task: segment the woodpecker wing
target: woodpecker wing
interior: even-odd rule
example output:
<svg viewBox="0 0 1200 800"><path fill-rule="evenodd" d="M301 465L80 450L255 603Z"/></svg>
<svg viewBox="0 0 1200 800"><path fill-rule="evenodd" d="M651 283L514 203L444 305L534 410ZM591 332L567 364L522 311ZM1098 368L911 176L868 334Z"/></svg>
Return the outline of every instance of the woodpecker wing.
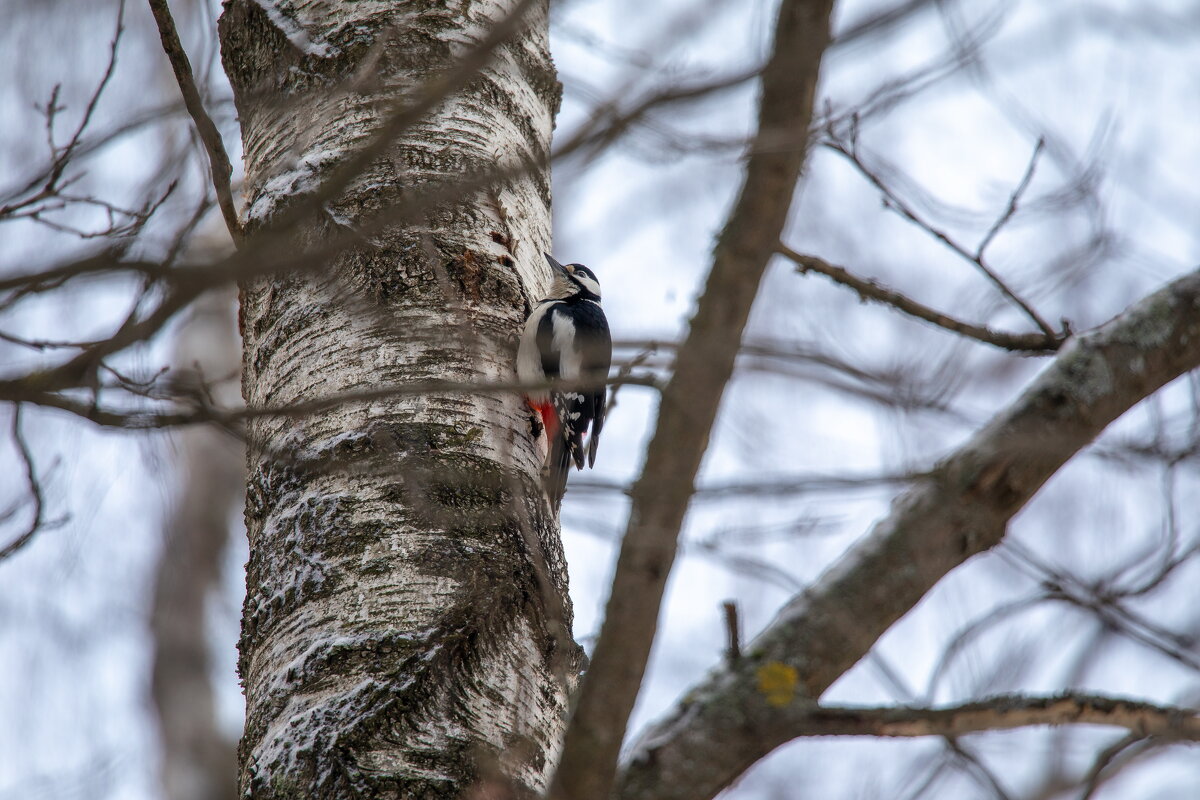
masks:
<svg viewBox="0 0 1200 800"><path fill-rule="evenodd" d="M547 377L573 382L592 379L599 381L606 379L611 357L611 340L606 320L598 303L582 300L571 300L553 304L537 328L542 365ZM596 440L604 416L606 386L579 388L575 387L551 391L550 396L558 422L557 436L551 436L548 483L551 496L556 502L561 499L571 463L582 470L585 460L594 465ZM592 430L585 456L583 439L590 426Z"/></svg>
<svg viewBox="0 0 1200 800"><path fill-rule="evenodd" d="M581 345L582 356L581 363L583 377L596 380L598 385L585 390L586 414L591 424L591 431L588 439L587 460L589 468L594 466L599 438L605 419L607 392L607 385L603 382L607 379L611 361L611 337L606 318L598 302L583 300L578 318L580 333L577 338ZM577 466L582 469L583 455L582 450L577 457Z"/></svg>

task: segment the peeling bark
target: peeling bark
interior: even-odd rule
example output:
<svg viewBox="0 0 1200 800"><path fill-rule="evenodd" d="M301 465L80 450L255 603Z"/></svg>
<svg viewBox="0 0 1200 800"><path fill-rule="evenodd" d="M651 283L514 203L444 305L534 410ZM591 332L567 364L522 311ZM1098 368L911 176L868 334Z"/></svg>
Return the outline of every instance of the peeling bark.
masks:
<svg viewBox="0 0 1200 800"><path fill-rule="evenodd" d="M1177 377L1200 366L1200 272L1192 272L1130 307L1126 312L1097 329L1069 340L1022 396L894 502L890 514L807 590L791 600L768 628L750 644L735 668L721 670L690 692L669 718L655 726L637 743L619 782L618 797L675 800L710 798L770 751L798 735L815 699L865 655L883 633L922 599L950 570L1001 542L1010 520L1062 466L1124 412Z"/></svg>
<svg viewBox="0 0 1200 800"><path fill-rule="evenodd" d="M315 416L258 419L250 423L246 520L251 548L239 665L247 696L247 729L240 748L242 793L256 798L459 797L474 784L504 775L518 797L543 790L560 736L579 651L558 633L571 617L557 521L540 490L540 461L524 405L516 395L431 395L346 404ZM493 381L509 379L527 299L549 280L540 253L550 245L549 175L535 170L425 209L424 224L388 227L332 260L320 274L290 274L248 282L242 286L243 394L250 407L292 403L330 394L423 380ZM430 81L451 68L517 6L517 2L436 3L229 0L221 21L222 56L235 90L245 147L248 242L304 198L379 131L397 100L415 101ZM535 2L517 32L470 82L383 146L361 175L290 233L299 249L318 245L425 188L442 186L498 163L545 162L559 90L547 49L547 4Z"/></svg>

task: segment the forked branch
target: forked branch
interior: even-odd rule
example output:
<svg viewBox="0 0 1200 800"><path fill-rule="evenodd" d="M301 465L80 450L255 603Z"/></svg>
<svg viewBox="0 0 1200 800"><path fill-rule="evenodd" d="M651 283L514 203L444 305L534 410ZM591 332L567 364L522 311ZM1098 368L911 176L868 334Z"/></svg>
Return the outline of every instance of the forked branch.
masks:
<svg viewBox="0 0 1200 800"><path fill-rule="evenodd" d="M1064 336L1059 333L988 264L985 258L985 250L998 233L1013 217L1020 199L1028 187L1043 146L1041 140L1037 145L1023 177L1010 197L1006 208L993 224L979 245L971 249L921 216L914 208L894 191L862 158L855 139L856 134L853 130L849 141L845 142L831 134L824 146L845 158L853 167L882 194L885 206L926 232L975 267L1007 298L1032 320L1048 339L1060 339Z"/></svg>

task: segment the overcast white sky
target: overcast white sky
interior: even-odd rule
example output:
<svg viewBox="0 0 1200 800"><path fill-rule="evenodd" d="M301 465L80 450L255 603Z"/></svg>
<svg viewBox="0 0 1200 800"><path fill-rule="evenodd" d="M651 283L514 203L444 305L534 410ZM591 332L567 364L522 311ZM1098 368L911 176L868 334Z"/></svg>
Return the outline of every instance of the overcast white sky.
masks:
<svg viewBox="0 0 1200 800"><path fill-rule="evenodd" d="M896 33L833 50L825 62L821 108L852 109L887 81L944 61L957 30L984 31L981 61L862 124L862 146L920 211L966 241L976 242L1006 202L1041 134L1049 143L1030 189L1031 210L994 244L993 263L1053 321L1064 315L1085 330L1200 260L1200 198L1191 176L1200 175L1199 8L1185 2L969 2L941 17L933 4ZM70 516L0 569L0 798L154 798L155 742L147 701L148 653L143 621L172 462L169 437L106 433L54 414L28 413L30 438L47 477L52 516ZM838 375L803 363L784 374L743 369L727 396L701 482L799 474L862 475L926 468L1016 394L1041 364L967 344L875 307L779 261L769 271L750 334L820 351L872 370L895 370L919 388L933 386L947 411L896 410L828 385ZM737 141L751 130L756 90L750 85L660 116L594 164L563 164L555 174L556 256L592 266L603 284L606 312L617 339L675 338L687 320L739 176ZM635 720L637 727L656 717L722 656L721 600L737 598L748 632L762 628L782 601L814 578L885 510L894 488L698 502L689 517L684 555L672 577L661 634ZM551 44L567 91L558 130L577 125L593 92L633 97L678 78L709 78L753 66L767 51L775 4L756 2L577 0L556 6ZM829 151L815 153L785 239L790 245L882 280L942 309L1013 330L1024 324L969 267L881 206L876 191ZM1162 533L1161 473L1084 458L1057 476L1014 526L1014 537L1052 562L1099 575ZM0 38L10 65L0 98L0 186L9 186L38 155L28 142L38 123L28 105L60 80L72 108L91 90L112 26L98 3L60 1L13 8L18 24ZM939 654L958 629L1037 585L997 553L960 568L880 643L880 662L859 664L829 695L841 702L904 701L925 695ZM731 797L898 797L918 785L920 760L941 744L820 741L788 747L732 790ZM964 699L984 690L1052 691L1064 685L1069 660L1094 629L1085 616L1050 606L991 630L931 691L935 701ZM625 504L618 494L569 492L563 514L578 638L597 631ZM1169 702L1196 698L1196 672L1128 643L1115 642L1073 680L1079 686ZM117 74L96 116L101 130L173 96L145 76L162 67L143 4L134 2ZM654 414L653 395L627 386L605 430L594 478L626 483L636 475ZM0 327L40 335L87 335L123 312L121 289L92 286L63 303L0 319ZM1200 773L1193 753L1179 747L1107 787L1098 797L1193 797ZM969 740L1016 797L1037 777L1049 733L1020 732ZM1060 211L1046 198L1091 166L1113 251L1093 263L1053 262L1089 237L1095 215ZM243 551L230 552L228 590L213 606L223 707L232 733L241 711L233 655ZM134 190L148 179L154 133L108 150L91 171L92 184ZM0 269L14 273L67 245L38 228L0 227ZM1160 417L1169 431L1195 400L1178 385L1153 408L1138 410L1119 427L1132 436ZM1183 536L1195 540L1200 479L1194 461L1173 475ZM1138 607L1168 627L1195 626L1194 605L1169 592ZM1067 761L1083 766L1112 732L1083 732L1066 748ZM973 779L945 777L925 797L989 797ZM839 4L839 30L886 4L862 1ZM134 359L149 370L167 363L166 342ZM79 59L37 58L33 43L50 41ZM211 64L212 40L191 37L197 62ZM3 440L0 475L19 463ZM714 145L691 153L675 146L701 139Z"/></svg>

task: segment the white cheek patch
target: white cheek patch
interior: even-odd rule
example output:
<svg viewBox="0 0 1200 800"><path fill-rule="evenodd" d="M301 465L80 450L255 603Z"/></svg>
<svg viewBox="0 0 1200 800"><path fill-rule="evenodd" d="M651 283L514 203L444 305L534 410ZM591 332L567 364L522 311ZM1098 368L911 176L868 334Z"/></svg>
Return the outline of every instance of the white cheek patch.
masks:
<svg viewBox="0 0 1200 800"><path fill-rule="evenodd" d="M587 290L592 293L597 297L601 296L600 286L597 281L594 280L581 273L576 273L575 276L576 280Z"/></svg>

